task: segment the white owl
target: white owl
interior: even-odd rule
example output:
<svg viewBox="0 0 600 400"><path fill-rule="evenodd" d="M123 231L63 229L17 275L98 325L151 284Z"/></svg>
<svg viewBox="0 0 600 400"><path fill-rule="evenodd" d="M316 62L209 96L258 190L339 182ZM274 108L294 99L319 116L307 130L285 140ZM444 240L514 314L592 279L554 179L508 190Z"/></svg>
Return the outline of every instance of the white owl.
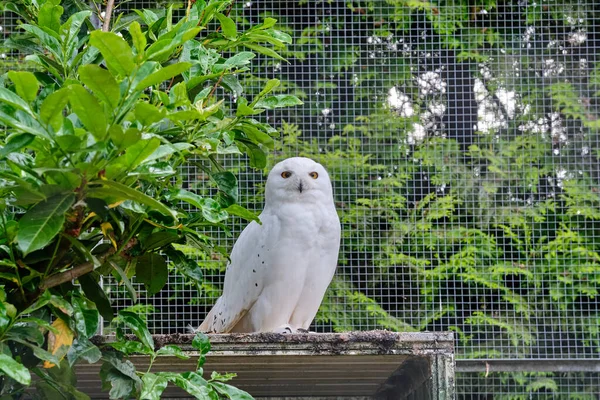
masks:
<svg viewBox="0 0 600 400"><path fill-rule="evenodd" d="M317 312L337 265L341 228L334 204L331 181L323 166L308 158L295 157L284 160L273 167L267 178L265 207L259 217L262 224L251 222L242 232L233 248L225 275L224 292L198 329L203 332L225 333L230 332L272 332L287 333L308 329Z"/></svg>

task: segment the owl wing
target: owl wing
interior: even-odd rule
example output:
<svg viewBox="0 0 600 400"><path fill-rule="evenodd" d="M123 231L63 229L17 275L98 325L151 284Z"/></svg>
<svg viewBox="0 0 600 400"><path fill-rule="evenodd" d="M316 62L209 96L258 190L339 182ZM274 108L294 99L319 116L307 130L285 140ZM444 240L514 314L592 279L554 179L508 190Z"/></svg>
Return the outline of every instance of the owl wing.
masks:
<svg viewBox="0 0 600 400"><path fill-rule="evenodd" d="M230 261L226 271L223 294L218 300L198 330L205 332L227 333L245 316L260 296L265 284L264 268L259 268L265 259L260 258L259 254L278 234L280 224L277 218L263 212L259 217L262 223L252 222L242 231L231 252Z"/></svg>

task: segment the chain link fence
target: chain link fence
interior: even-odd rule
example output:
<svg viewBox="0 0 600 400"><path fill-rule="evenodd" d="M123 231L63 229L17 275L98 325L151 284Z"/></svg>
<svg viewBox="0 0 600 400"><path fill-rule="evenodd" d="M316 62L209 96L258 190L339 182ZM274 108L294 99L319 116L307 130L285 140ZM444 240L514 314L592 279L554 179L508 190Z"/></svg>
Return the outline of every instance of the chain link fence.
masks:
<svg viewBox="0 0 600 400"><path fill-rule="evenodd" d="M311 330L322 332L372 329L454 331L457 337L457 395L463 399L513 398L600 399L600 321L598 291L600 284L600 102L600 6L594 1L415 1L411 0L335 1L300 1L289 2L235 1L231 13L241 30L269 16L278 19L278 28L295 39L282 54L288 61L257 56L251 74L242 79L249 99L271 77L282 80L281 92L292 93L304 100L304 106L259 115L283 133L270 164L295 154L311 157L323 163L332 176L336 203L344 229L338 270ZM166 288L152 298L142 298L140 309L150 304L156 311L147 315L155 333L184 332L188 325L197 326L220 294L226 262L220 255L183 250L195 255L206 272L201 290L173 274ZM265 174L248 168L246 160L232 158L220 160L239 172L241 204L253 210L261 211ZM220 246L230 249L245 222L233 219L230 223L231 236L222 231L208 232ZM183 170L188 190L201 190L204 174L192 164ZM118 4L117 12L148 6L162 13L168 4L135 1ZM125 307L131 304L123 288L107 283L107 291ZM2 34L11 34L17 22L3 19ZM12 57L2 53L4 63Z"/></svg>

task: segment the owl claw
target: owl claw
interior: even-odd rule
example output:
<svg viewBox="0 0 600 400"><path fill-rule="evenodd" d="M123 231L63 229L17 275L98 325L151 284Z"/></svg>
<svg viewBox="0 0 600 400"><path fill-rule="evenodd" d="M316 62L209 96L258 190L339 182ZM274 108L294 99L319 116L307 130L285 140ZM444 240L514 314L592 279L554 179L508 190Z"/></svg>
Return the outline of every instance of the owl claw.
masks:
<svg viewBox="0 0 600 400"><path fill-rule="evenodd" d="M290 325L286 324L279 327L274 330L274 333L283 334L289 334L294 333L294 331Z"/></svg>

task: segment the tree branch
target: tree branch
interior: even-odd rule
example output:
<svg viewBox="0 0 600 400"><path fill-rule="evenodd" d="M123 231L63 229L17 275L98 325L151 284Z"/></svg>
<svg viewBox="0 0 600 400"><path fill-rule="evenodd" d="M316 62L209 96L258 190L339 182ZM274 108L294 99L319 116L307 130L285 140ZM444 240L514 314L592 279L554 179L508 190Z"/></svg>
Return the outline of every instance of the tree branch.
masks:
<svg viewBox="0 0 600 400"><path fill-rule="evenodd" d="M90 262L85 262L68 270L58 274L53 275L47 278L41 282L40 286L40 290L42 291L76 279L94 270L94 263ZM102 265L106 260L108 258L113 255L117 251L111 247L108 251L98 258Z"/></svg>
<svg viewBox="0 0 600 400"><path fill-rule="evenodd" d="M109 31L110 25L111 16L113 11L114 3L115 0L107 0L107 4L103 23L102 31L107 32Z"/></svg>

